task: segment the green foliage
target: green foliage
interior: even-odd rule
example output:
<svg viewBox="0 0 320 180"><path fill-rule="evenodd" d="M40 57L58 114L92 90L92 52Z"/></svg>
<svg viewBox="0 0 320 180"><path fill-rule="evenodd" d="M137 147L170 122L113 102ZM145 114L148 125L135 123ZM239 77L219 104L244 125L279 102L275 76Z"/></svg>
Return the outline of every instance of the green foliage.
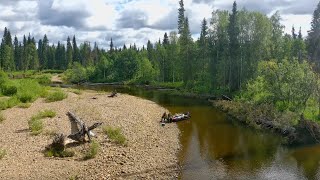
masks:
<svg viewBox="0 0 320 180"><path fill-rule="evenodd" d="M52 76L48 74L44 74L40 75L35 77L35 78L39 84L44 85L49 85L51 82L51 78Z"/></svg>
<svg viewBox="0 0 320 180"><path fill-rule="evenodd" d="M7 153L5 149L0 149L0 160L4 158L5 157Z"/></svg>
<svg viewBox="0 0 320 180"><path fill-rule="evenodd" d="M37 135L41 133L43 130L44 125L42 119L48 117L50 118L55 117L56 114L57 113L51 110L44 110L39 112L35 115L31 117L32 118L28 121L29 129L31 130L31 134L33 135Z"/></svg>
<svg viewBox="0 0 320 180"><path fill-rule="evenodd" d="M44 127L42 119L38 119L37 117L32 117L28 122L29 128L31 132L32 135L38 135L43 131L43 127Z"/></svg>
<svg viewBox="0 0 320 180"><path fill-rule="evenodd" d="M109 126L105 126L104 128L103 126L103 131L106 135L107 133L108 138L112 141L118 144L122 145L126 145L127 143L126 137L123 135L120 128L113 128Z"/></svg>
<svg viewBox="0 0 320 180"><path fill-rule="evenodd" d="M31 103L21 103L17 106L20 108L29 108L31 105Z"/></svg>
<svg viewBox="0 0 320 180"><path fill-rule="evenodd" d="M5 119L4 115L2 115L4 114L0 112L0 123L4 121Z"/></svg>
<svg viewBox="0 0 320 180"><path fill-rule="evenodd" d="M57 90L59 91L56 91L52 93L49 94L46 99L46 102L51 102L60 101L68 97L68 95L64 92L61 90Z"/></svg>
<svg viewBox="0 0 320 180"><path fill-rule="evenodd" d="M284 60L280 62L270 61L264 61L259 64L258 73L258 77L254 80L248 83L246 91L242 95L242 99L252 102L256 104L267 103L271 103L275 105L278 110L282 111L289 110L293 112L303 112L311 95L315 93L317 86L317 81L316 77L308 63L304 62L300 63L296 60L289 62L288 60Z"/></svg>
<svg viewBox="0 0 320 180"><path fill-rule="evenodd" d="M7 98L0 100L0 109L3 110L14 107L15 106L18 104L19 104L20 101L19 100L16 96L12 96L14 97Z"/></svg>
<svg viewBox="0 0 320 180"><path fill-rule="evenodd" d="M80 95L83 93L82 90L78 89L69 89L69 91L75 94Z"/></svg>
<svg viewBox="0 0 320 180"><path fill-rule="evenodd" d="M76 62L75 64L74 62L72 69L68 69L65 73L66 80L72 83L82 83L88 81L89 77L87 73L87 71L80 63Z"/></svg>
<svg viewBox="0 0 320 180"><path fill-rule="evenodd" d="M18 91L17 96L22 103L26 103L35 101L37 98L41 96L42 97L46 95L47 91L47 89L40 85L36 80L30 79L23 79L19 80L16 80L16 84L18 88Z"/></svg>
<svg viewBox="0 0 320 180"><path fill-rule="evenodd" d="M46 118L47 117L52 118L56 116L56 112L52 110L43 110L45 111L40 111L36 116L36 118L43 119L41 118Z"/></svg>
<svg viewBox="0 0 320 180"><path fill-rule="evenodd" d="M16 94L17 92L17 87L13 85L10 85L6 84L2 86L2 94L6 96L12 96Z"/></svg>
<svg viewBox="0 0 320 180"><path fill-rule="evenodd" d="M99 149L100 151L100 146L98 142L94 141L93 140L90 144L89 150L85 153L84 158L84 160L86 160L90 159L95 158L98 153Z"/></svg>
<svg viewBox="0 0 320 180"><path fill-rule="evenodd" d="M73 157L75 154L75 152L70 150L62 150L64 151L57 150L54 148L50 148L44 151L45 158L46 157L58 157L62 158L67 157Z"/></svg>

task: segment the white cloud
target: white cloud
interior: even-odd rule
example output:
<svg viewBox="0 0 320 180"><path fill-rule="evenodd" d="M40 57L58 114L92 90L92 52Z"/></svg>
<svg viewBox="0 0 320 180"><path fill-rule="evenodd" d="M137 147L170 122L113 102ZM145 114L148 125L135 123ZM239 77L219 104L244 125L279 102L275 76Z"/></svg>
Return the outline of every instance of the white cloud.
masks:
<svg viewBox="0 0 320 180"><path fill-rule="evenodd" d="M71 36L76 35L79 44L84 41L97 42L102 47L108 48L111 37L116 45L121 46L125 43L128 45L135 43L139 46L146 44L148 39L154 42L163 38L163 34L176 29L179 4L179 0L75 0L0 0L0 27L8 27L13 35L17 35L19 39L30 32L37 40L47 34L50 42L57 43L57 41L66 41L67 36ZM307 30L310 29L311 15L315 2L310 0L306 1L290 0L262 0L258 2L255 0L238 0L239 7L246 6L248 10L259 10L270 13L277 9L282 11L283 24L287 27L285 32L290 33L293 24L297 31L301 25L303 36L307 35ZM189 18L190 27L194 38L198 37L201 22L204 17L209 20L213 9L230 9L234 0L184 0L186 14ZM3 30L4 29L0 29L0 34Z"/></svg>

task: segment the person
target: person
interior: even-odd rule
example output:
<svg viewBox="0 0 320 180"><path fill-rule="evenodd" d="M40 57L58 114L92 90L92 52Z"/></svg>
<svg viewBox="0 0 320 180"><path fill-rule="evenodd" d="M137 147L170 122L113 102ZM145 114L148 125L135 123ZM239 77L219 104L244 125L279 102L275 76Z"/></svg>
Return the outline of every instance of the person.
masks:
<svg viewBox="0 0 320 180"><path fill-rule="evenodd" d="M159 121L165 123L167 118L167 116L166 112L164 112L161 118L161 121Z"/></svg>
<svg viewBox="0 0 320 180"><path fill-rule="evenodd" d="M172 117L171 113L168 113L168 118L167 118L169 123L172 123Z"/></svg>

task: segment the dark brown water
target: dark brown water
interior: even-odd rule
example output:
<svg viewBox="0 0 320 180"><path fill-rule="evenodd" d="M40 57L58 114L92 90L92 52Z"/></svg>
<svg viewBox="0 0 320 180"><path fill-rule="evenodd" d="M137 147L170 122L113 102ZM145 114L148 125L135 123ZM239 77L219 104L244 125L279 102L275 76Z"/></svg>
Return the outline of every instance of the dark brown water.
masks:
<svg viewBox="0 0 320 180"><path fill-rule="evenodd" d="M179 153L179 159L182 170L180 179L192 180L197 179L203 180L208 179L258 179L287 180L320 179L319 167L320 157L320 146L288 148L281 145L280 139L276 136L271 134L258 132L254 131L226 118L225 114L213 108L207 101L197 99L171 95L170 91L152 91L129 87L118 87L116 91L145 98L155 102L168 109L172 113L189 111L192 115L191 119L187 121L179 122L178 126L181 132L180 140L182 147ZM89 88L99 90L104 90L111 91L116 87L104 86L89 87Z"/></svg>

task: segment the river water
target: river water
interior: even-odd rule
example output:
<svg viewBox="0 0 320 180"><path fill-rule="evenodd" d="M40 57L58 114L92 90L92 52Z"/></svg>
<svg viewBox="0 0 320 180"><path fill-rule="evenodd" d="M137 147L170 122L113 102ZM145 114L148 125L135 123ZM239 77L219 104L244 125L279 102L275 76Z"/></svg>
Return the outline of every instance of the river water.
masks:
<svg viewBox="0 0 320 180"><path fill-rule="evenodd" d="M305 147L293 147L289 148L281 145L281 139L275 135L255 131L227 118L225 114L213 108L208 101L197 99L174 95L168 91L145 90L140 88L129 87L101 86L91 86L86 88L98 90L112 91L117 88L117 92L124 93L144 98L153 101L166 108L172 113L183 112L189 111L192 116L190 120L179 122L178 125L181 133L180 140L182 146L178 156L181 167L180 179L187 180L193 180L197 179L201 180L212 179L251 179L293 180L314 179L320 179L320 164L320 145Z"/></svg>

